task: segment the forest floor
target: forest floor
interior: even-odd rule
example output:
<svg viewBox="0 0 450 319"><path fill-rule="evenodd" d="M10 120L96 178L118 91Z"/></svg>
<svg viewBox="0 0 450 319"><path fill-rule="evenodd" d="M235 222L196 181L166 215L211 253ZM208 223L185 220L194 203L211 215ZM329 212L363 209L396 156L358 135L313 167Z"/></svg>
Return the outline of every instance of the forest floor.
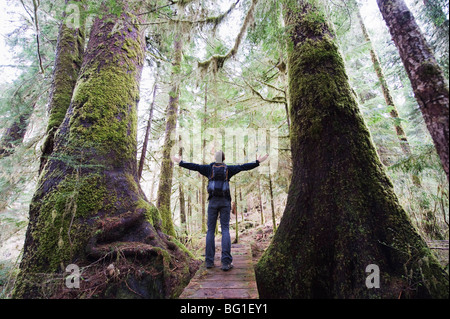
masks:
<svg viewBox="0 0 450 319"><path fill-rule="evenodd" d="M16 274L26 228L21 223L7 228L0 223L0 240L0 299L5 298L9 298L12 287L11 283ZM271 220L261 225L259 218L259 213L255 211L246 215L245 220L239 222L238 242L235 241L236 235L234 219L234 214L230 223L230 235L235 247L242 245L247 246L251 248L251 263L253 268L255 266L270 243L273 237L273 229ZM438 258L441 264L448 273L449 260L448 240L426 240L429 246ZM205 234L198 233L191 236L191 240L186 246L199 260L204 261L205 243ZM220 253L221 249L220 244L221 235L220 231L216 235L216 255L220 257ZM220 270L220 261L217 268Z"/></svg>

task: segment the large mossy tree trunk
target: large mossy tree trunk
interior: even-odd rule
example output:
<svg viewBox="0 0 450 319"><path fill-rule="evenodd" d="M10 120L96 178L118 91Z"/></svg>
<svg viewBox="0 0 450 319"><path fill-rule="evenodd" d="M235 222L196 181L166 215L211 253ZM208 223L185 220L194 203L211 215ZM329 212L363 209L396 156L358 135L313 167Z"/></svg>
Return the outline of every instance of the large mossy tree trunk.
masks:
<svg viewBox="0 0 450 319"><path fill-rule="evenodd" d="M409 78L417 101L424 118L425 123L432 138L443 167L448 179L449 179L449 88L443 72L436 61L433 53L415 21L414 17L406 5L403 0L377 0L379 8L392 36L393 40L397 47L402 61Z"/></svg>
<svg viewBox="0 0 450 319"><path fill-rule="evenodd" d="M53 152L42 171L38 185L30 206L29 224L26 235L24 250L14 294L15 298L165 298L177 296L192 276L197 265L182 246L161 231L160 226L161 221L157 209L148 202L140 187L137 176L137 103L139 99L139 85L144 59L144 32L139 27L139 20L132 12L131 2L124 2L121 15L106 14L94 21L89 41L71 103L63 122L55 135ZM80 289L70 289L65 286L66 266L75 263L82 271Z"/></svg>
<svg viewBox="0 0 450 319"><path fill-rule="evenodd" d="M41 172L53 151L55 134L65 117L66 112L69 107L80 70L83 59L85 40L85 29L84 22L79 26L69 27L66 23L64 15L59 31L56 52L55 62L53 72L51 89L48 108L49 114L49 120L47 125L46 136L41 157L40 172ZM80 0L74 1L80 3ZM66 0L66 4L70 1Z"/></svg>
<svg viewBox="0 0 450 319"><path fill-rule="evenodd" d="M301 0L288 2L284 9L284 18L290 38L288 52L289 91L291 102L291 142L293 166L293 173L284 214L272 242L255 268L260 298L387 298L410 297L448 297L448 277L411 224L409 218L399 204L390 181L385 173L348 82L342 59L321 9L315 6L312 1ZM376 264L380 271L380 288L369 289L366 285L366 266Z"/></svg>

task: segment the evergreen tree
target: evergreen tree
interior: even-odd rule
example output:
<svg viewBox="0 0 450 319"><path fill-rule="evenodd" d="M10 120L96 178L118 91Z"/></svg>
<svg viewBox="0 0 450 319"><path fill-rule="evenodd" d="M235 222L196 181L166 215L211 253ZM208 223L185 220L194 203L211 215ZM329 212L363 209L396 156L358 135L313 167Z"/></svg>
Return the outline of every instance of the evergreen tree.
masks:
<svg viewBox="0 0 450 319"><path fill-rule="evenodd" d="M433 53L415 21L414 17L406 5L403 0L377 0L378 5L398 50L406 71L410 80L416 98L428 129L432 137L443 167L449 180L449 87L442 70L437 63Z"/></svg>
<svg viewBox="0 0 450 319"><path fill-rule="evenodd" d="M314 1L301 0L285 2L284 11L285 24L289 33L288 62L289 90L291 110L291 138L293 173L284 214L271 244L255 268L260 298L372 298L425 297L448 298L448 277L438 264L425 243L412 226L407 215L399 204L390 181L386 175L372 143L370 135L360 113L345 72L344 64L322 10ZM380 268L380 289L368 289L365 283L367 276L366 267L373 264Z"/></svg>
<svg viewBox="0 0 450 319"><path fill-rule="evenodd" d="M30 220L14 296L18 298L73 297L89 296L94 297L164 298L176 296L194 271L191 257L160 230L160 219L157 209L148 203L138 181L136 160L137 106L145 45L143 29L139 27L144 15L138 16L137 3L122 1L94 21L73 98L64 120L55 136L53 152L43 170L34 196L30 206ZM58 280L70 264L88 268L81 276L87 280L80 283L81 290L64 290L64 281ZM106 277L100 278L100 284L95 284L98 274L115 276L116 280L110 280ZM173 267L178 264L184 267Z"/></svg>

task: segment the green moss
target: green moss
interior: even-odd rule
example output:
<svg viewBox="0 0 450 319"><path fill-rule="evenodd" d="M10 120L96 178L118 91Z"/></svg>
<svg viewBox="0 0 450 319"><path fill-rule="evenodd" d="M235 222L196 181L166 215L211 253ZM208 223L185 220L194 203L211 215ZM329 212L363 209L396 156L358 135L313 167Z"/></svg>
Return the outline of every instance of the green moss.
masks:
<svg viewBox="0 0 450 319"><path fill-rule="evenodd" d="M172 220L171 215L170 209L169 209L165 206L161 206L159 209L162 219L162 228L163 232L167 234L175 237L177 235L176 234Z"/></svg>
<svg viewBox="0 0 450 319"><path fill-rule="evenodd" d="M329 36L325 36L319 41L309 39L297 44L296 48L290 55L289 69L290 83L289 90L290 90L292 105L303 105L304 107L298 109L296 113L292 114L292 129L293 139L304 137L320 139L324 130L330 123L330 116L333 116L332 112L343 111L350 113L357 107L356 102L352 99L350 94L351 90L348 84L343 61L340 55L337 47ZM303 129L295 129L300 126ZM326 70L333 70L331 73Z"/></svg>
<svg viewBox="0 0 450 319"><path fill-rule="evenodd" d="M138 52L141 50L140 46L138 42L130 39L126 39L123 44L122 49L126 51L127 53L128 58L138 58L139 56Z"/></svg>
<svg viewBox="0 0 450 319"><path fill-rule="evenodd" d="M188 255L191 258L195 259L195 257L192 253L192 252L187 249L185 245L182 244L179 240L174 237L171 237L170 240L172 242L182 251Z"/></svg>
<svg viewBox="0 0 450 319"><path fill-rule="evenodd" d="M153 205L142 199L137 200L136 208L139 209L145 209L145 213L147 221L154 226L160 225L161 221L161 216L158 209Z"/></svg>
<svg viewBox="0 0 450 319"><path fill-rule="evenodd" d="M114 166L115 162L125 162L135 157L136 147L137 122L136 103L139 98L139 88L135 78L122 67L113 65L103 66L100 73L94 68L84 73L85 77L79 80L75 89L74 98L75 110L70 123L71 137L70 142L73 148L95 148L96 155L103 157L102 162Z"/></svg>
<svg viewBox="0 0 450 319"><path fill-rule="evenodd" d="M101 180L101 178L94 175L94 176L85 177L78 190L77 199L77 216L84 217L84 218L91 217L97 213L100 209L105 207L105 200L108 196L106 187ZM108 200L108 202L113 202L115 201Z"/></svg>
<svg viewBox="0 0 450 319"><path fill-rule="evenodd" d="M82 55L84 44L84 33L82 30L69 28L63 24L60 31L58 46L58 52L53 80L53 88L49 107L50 111L47 131L58 128L64 118L71 101L74 87L77 79L83 56Z"/></svg>
<svg viewBox="0 0 450 319"><path fill-rule="evenodd" d="M83 255L84 249L91 230L89 226L82 221L96 215L100 209L104 207L104 203L107 196L106 188L103 185L101 177L95 175L87 177L79 178L75 176L68 176L51 192L43 198L39 219L35 228L33 236L38 242L35 258L42 261L41 265L45 265L46 270L57 271L60 266L67 262L71 261L73 256L78 256Z"/></svg>

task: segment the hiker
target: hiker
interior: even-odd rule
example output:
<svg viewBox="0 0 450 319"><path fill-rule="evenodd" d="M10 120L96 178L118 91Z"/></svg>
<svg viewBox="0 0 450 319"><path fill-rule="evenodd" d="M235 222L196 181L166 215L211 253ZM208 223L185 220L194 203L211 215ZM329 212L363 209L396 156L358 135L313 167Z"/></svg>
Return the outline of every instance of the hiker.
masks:
<svg viewBox="0 0 450 319"><path fill-rule="evenodd" d="M227 271L233 268L231 250L231 241L229 232L229 228L231 204L231 198L229 184L231 177L242 171L250 170L257 167L268 158L268 154L259 158L254 162L238 165L226 165L224 162L225 156L222 151L215 152L215 162L208 165L202 165L184 162L180 158L173 156L172 160L180 166L184 168L196 171L209 178L208 187L208 199L209 203L207 213L207 228L205 258L205 263L207 268L214 268L215 242L215 229L218 216L220 216L220 221L222 233L222 250L221 261L222 265L221 269Z"/></svg>

